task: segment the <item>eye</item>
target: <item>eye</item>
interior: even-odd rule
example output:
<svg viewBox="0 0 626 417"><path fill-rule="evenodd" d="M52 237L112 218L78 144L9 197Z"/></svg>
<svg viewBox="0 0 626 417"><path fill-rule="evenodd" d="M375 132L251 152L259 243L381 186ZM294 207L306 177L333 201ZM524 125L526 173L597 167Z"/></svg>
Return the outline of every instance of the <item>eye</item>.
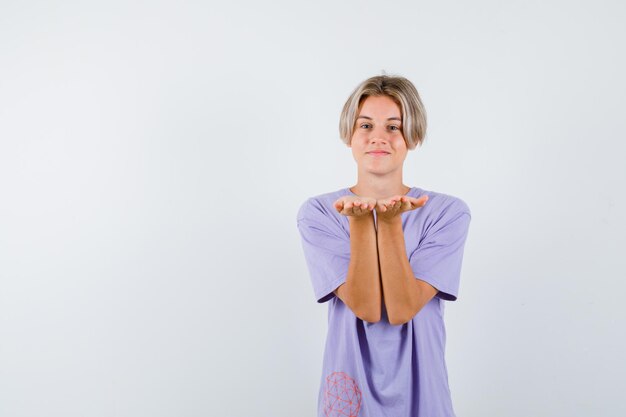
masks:
<svg viewBox="0 0 626 417"><path fill-rule="evenodd" d="M393 125L391 126L390 127L390 128L394 128L396 129L395 130L399 130L401 129L397 126ZM391 129L393 130L394 130L394 129Z"/></svg>
<svg viewBox="0 0 626 417"><path fill-rule="evenodd" d="M369 126L369 124L365 123L363 125L362 123L360 127Z"/></svg>

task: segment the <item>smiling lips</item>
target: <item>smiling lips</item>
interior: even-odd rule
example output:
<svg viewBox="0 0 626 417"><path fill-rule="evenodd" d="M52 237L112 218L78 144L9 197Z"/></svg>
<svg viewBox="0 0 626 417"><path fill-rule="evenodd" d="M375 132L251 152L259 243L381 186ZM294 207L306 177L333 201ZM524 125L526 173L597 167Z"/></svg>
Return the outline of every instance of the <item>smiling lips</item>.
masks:
<svg viewBox="0 0 626 417"><path fill-rule="evenodd" d="M369 155L378 156L385 156L389 154L388 152L382 151L374 151L372 152L368 152Z"/></svg>

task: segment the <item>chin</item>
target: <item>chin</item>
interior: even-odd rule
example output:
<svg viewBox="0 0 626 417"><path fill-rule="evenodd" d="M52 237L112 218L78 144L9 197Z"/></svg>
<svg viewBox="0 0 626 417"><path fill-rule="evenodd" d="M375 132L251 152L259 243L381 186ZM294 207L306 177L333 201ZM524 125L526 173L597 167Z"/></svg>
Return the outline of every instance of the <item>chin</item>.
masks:
<svg viewBox="0 0 626 417"><path fill-rule="evenodd" d="M393 172L393 170L376 168L364 168L365 172L378 175L384 175Z"/></svg>

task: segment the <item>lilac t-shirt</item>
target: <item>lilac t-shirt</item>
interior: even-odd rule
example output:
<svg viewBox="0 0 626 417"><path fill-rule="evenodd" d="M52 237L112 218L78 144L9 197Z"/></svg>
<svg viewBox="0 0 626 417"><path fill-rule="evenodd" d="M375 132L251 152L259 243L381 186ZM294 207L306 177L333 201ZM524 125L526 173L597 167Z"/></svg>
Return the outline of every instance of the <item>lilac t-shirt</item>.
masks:
<svg viewBox="0 0 626 417"><path fill-rule="evenodd" d="M318 401L318 417L454 417L445 359L444 300L451 301L457 300L464 246L471 217L470 210L464 201L457 197L412 187L406 195L417 198L425 194L429 197L424 207L401 213L407 256L415 277L429 283L440 291L409 322L401 325L390 325L383 300L380 322L370 323L360 319L332 292L346 280L350 258L350 231L348 218L338 213L333 206L334 201L345 195L356 195L347 188L309 198L301 206L297 215L297 223L316 301L320 303L328 301L328 329Z"/></svg>

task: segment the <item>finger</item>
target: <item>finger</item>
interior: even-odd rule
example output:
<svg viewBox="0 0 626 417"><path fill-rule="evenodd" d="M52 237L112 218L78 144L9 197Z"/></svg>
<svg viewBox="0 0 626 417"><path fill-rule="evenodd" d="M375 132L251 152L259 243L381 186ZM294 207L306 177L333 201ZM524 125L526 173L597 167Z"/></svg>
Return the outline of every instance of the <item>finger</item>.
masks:
<svg viewBox="0 0 626 417"><path fill-rule="evenodd" d="M423 198L423 197L418 198L408 197L407 200L408 201L410 202L411 208L411 209L421 207L423 206L428 198L427 197Z"/></svg>
<svg viewBox="0 0 626 417"><path fill-rule="evenodd" d="M415 199L414 200L416 206L419 207L423 207L426 203L428 200L428 196L422 196L422 197Z"/></svg>

